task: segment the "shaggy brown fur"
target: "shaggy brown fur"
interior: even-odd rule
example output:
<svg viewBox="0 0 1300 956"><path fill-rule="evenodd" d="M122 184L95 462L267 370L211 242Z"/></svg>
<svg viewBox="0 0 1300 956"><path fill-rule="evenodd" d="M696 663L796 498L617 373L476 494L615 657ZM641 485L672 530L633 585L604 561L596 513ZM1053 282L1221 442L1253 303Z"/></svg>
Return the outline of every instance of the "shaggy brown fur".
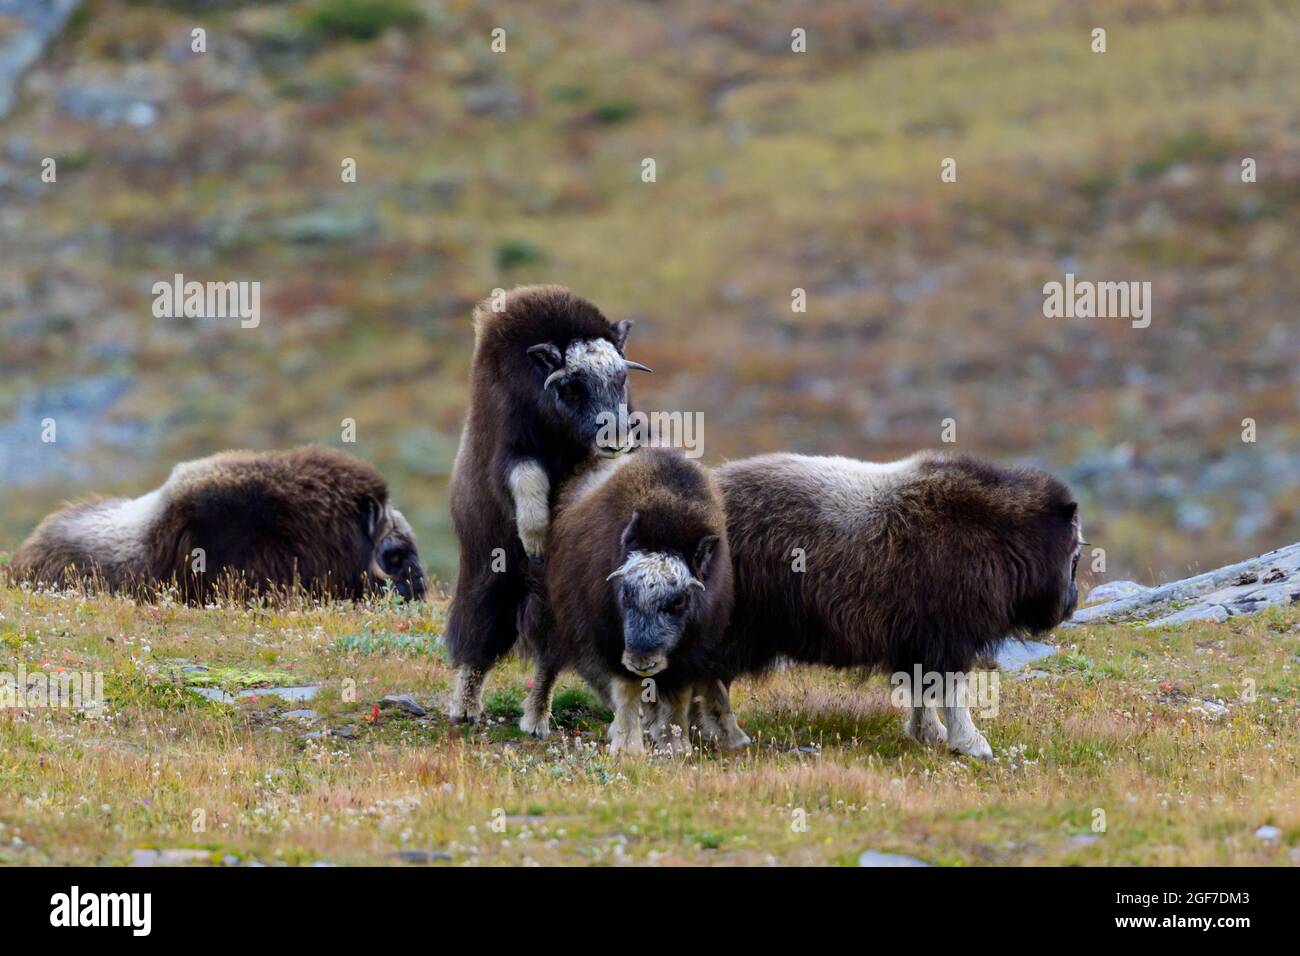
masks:
<svg viewBox="0 0 1300 956"><path fill-rule="evenodd" d="M715 470L725 498L738 596L727 652L737 674L763 668L780 656L836 666L868 665L897 671L918 663L936 671L965 670L977 656L1010 635L1040 632L1058 625L1073 609L1071 558L1077 548L1074 499L1064 484L1042 471L1005 469L965 456L925 453L913 459L916 468L881 479L877 489L851 473L843 483L804 463L837 461L776 454L729 463ZM806 554L806 571L794 571L796 547Z"/></svg>
<svg viewBox="0 0 1300 956"><path fill-rule="evenodd" d="M619 403L627 404L626 361L621 356L631 322L609 323L595 306L557 285L518 288L506 295L503 311L494 311L489 299L475 310L476 343L471 368L470 403L451 482L451 512L460 547L459 572L447 628L447 643L452 661L460 670L449 714L454 721L478 719L484 674L514 645L527 588L529 550L540 549L555 488L596 453L597 417L602 411L617 415ZM595 343L604 363L585 366L572 362L571 346L579 350L584 342ZM527 551L520 535L527 533L531 541Z"/></svg>
<svg viewBox="0 0 1300 956"><path fill-rule="evenodd" d="M765 669L780 657L841 667L864 667L904 673L918 664L928 673L964 673L1008 635L1025 635L1051 629L1072 613L1077 599L1074 574L1080 542L1075 502L1065 484L1040 470L1002 468L965 456L924 452L904 462L881 466L839 458L768 455L725 464L714 472L724 494L736 585L736 605L722 657L725 678Z"/></svg>
<svg viewBox="0 0 1300 956"><path fill-rule="evenodd" d="M556 507L548 539L548 558L544 575L546 600L535 596L529 603L525 639L539 666L525 710L524 729L539 736L546 735L551 685L561 669L573 668L619 709L618 683L632 685L633 709L645 675L661 698L679 698L678 724L684 737L689 686L712 671L711 659L732 609L731 561L720 492L707 471L675 451L649 448L615 462L601 462L567 484ZM624 716L635 721L635 739L623 739L625 749L640 750L640 721L633 712ZM630 670L652 659L660 671ZM690 574L704 587L684 584Z"/></svg>
<svg viewBox="0 0 1300 956"><path fill-rule="evenodd" d="M162 585L176 584L186 600L208 601L218 586L234 585L255 593L301 587L316 596L358 598L387 578L407 597L422 597L425 587L412 532L402 515L389 505L386 482L375 468L345 453L315 446L285 451L230 451L177 465L163 486L137 499L96 499L72 504L44 519L16 553L12 570L17 578L52 587L75 583L150 596Z"/></svg>

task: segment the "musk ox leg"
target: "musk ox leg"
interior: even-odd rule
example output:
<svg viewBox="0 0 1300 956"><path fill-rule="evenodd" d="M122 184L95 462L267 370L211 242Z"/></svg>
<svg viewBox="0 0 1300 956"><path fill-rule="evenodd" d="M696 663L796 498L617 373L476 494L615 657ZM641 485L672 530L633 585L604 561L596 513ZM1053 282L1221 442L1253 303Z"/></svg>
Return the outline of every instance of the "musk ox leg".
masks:
<svg viewBox="0 0 1300 956"><path fill-rule="evenodd" d="M515 507L518 534L528 556L535 559L542 557L549 520L550 483L546 472L539 462L531 459L518 461L511 469L508 476L508 483Z"/></svg>
<svg viewBox="0 0 1300 956"><path fill-rule="evenodd" d="M523 712L519 725L520 730L538 739L544 739L550 732L551 705L553 688L557 675L554 670L539 664L535 669L532 686L524 701Z"/></svg>
<svg viewBox="0 0 1300 956"><path fill-rule="evenodd" d="M715 744L722 749L735 749L745 747L751 743L751 739L739 726L731 707L729 696L729 685L721 680L711 679L695 686L690 708L690 725L699 727L704 740Z"/></svg>
<svg viewBox="0 0 1300 956"><path fill-rule="evenodd" d="M955 681L955 701L944 703L945 719L947 726L949 747L956 752L981 759L992 759L993 752L987 740L975 726L966 705L969 698L969 689L965 674L959 674Z"/></svg>
<svg viewBox="0 0 1300 956"><path fill-rule="evenodd" d="M914 696L911 676L903 672L898 690L912 703L905 704L907 713L903 725L904 732L915 741L927 745L946 743L948 738L948 731L939 720L938 709L933 702L928 704L919 696Z"/></svg>
<svg viewBox="0 0 1300 956"><path fill-rule="evenodd" d="M904 723L904 729L908 736L920 743L928 745L946 743L948 738L947 730L940 721L936 707L922 705L909 706Z"/></svg>
<svg viewBox="0 0 1300 956"><path fill-rule="evenodd" d="M609 749L611 754L625 753L631 755L642 755L645 751L642 736L642 728L640 712L640 682L615 677L610 680L610 695L614 703L614 718L609 729Z"/></svg>
<svg viewBox="0 0 1300 956"><path fill-rule="evenodd" d="M496 663L516 642L518 635L518 611L527 594L525 580L517 571L494 572L490 563L478 567L476 573L469 573L476 566L462 554L461 576L448 619L446 641L452 664L459 669L447 716L454 722L476 722L481 715L483 686L486 675Z"/></svg>
<svg viewBox="0 0 1300 956"><path fill-rule="evenodd" d="M675 691L660 694L653 710L647 712L649 726L646 728L656 745L669 749L674 753L689 753L691 748L689 733L689 713L693 688L688 685Z"/></svg>
<svg viewBox="0 0 1300 956"><path fill-rule="evenodd" d="M477 723L482 713L483 684L488 671L471 665L463 665L457 671L456 681L447 715L452 723Z"/></svg>

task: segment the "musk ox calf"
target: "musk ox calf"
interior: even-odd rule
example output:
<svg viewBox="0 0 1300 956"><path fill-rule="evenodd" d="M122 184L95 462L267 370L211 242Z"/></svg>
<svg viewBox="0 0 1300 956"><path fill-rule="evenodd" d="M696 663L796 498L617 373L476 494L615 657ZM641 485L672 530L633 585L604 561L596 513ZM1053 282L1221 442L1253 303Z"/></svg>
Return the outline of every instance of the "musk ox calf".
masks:
<svg viewBox="0 0 1300 956"><path fill-rule="evenodd" d="M597 444L607 433L606 422L616 420L621 406L628 406L627 369L648 369L623 357L630 321L611 324L595 306L559 286L534 286L515 289L498 301L486 300L474 310L475 346L472 362L470 404L451 478L451 513L460 548L459 572L446 632L451 661L459 669L448 716L455 722L476 721L481 713L485 673L515 644L526 594L529 562L542 559L553 491L589 458L622 450Z"/></svg>
<svg viewBox="0 0 1300 956"><path fill-rule="evenodd" d="M725 628L732 604L730 559L720 493L708 472L679 453L663 449L651 449L598 465L571 481L559 498L548 536L544 597L531 597L523 636L538 665L520 728L538 737L548 734L552 686L559 671L568 668L578 671L613 707L615 714L609 733L611 752L643 752L641 700L658 701L650 733L678 750L689 749L688 712L692 685L712 672L708 658Z"/></svg>
<svg viewBox="0 0 1300 956"><path fill-rule="evenodd" d="M406 599L422 599L426 587L413 533L401 513L389 504L386 482L377 469L349 455L317 446L271 452L229 451L176 465L164 485L135 499L94 499L69 505L45 518L16 553L11 570L16 579L57 587L75 584L150 597L161 587L175 584L185 600L207 602L221 586L256 594L301 587L314 596L357 599L388 583Z"/></svg>
<svg viewBox="0 0 1300 956"><path fill-rule="evenodd" d="M726 680L701 685L699 720L708 736L725 736L715 725L731 714L725 687L732 676L763 670L780 657L841 667L868 667L895 673L910 691L905 731L919 741L946 744L958 753L991 758L991 747L968 716L966 674L1005 637L1047 631L1072 614L1077 602L1075 576L1082 540L1075 499L1063 482L1039 470L1003 468L965 456L926 452L895 463L875 464L845 458L774 454L728 463L714 472L724 495L737 598L729 634L721 646ZM910 679L918 666L927 675L942 675L954 692L943 697L946 729L939 720L934 702L922 703Z"/></svg>

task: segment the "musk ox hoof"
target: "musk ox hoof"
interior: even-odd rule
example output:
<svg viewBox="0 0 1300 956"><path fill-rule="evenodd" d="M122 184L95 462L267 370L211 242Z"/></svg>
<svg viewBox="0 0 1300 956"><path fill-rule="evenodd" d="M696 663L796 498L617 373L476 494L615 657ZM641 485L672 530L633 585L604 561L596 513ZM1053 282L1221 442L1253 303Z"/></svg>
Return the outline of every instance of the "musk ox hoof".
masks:
<svg viewBox="0 0 1300 956"><path fill-rule="evenodd" d="M462 708L454 704L448 711L448 718L450 722L455 725L468 724L477 724L479 720L479 715L468 713Z"/></svg>
<svg viewBox="0 0 1300 956"><path fill-rule="evenodd" d="M906 734L914 740L924 745L933 745L946 744L948 740L948 731L936 717L931 717L918 722L910 716L904 722L903 726Z"/></svg>
<svg viewBox="0 0 1300 956"><path fill-rule="evenodd" d="M549 714L533 715L526 712L519 721L520 730L536 739L544 739L551 733Z"/></svg>
<svg viewBox="0 0 1300 956"><path fill-rule="evenodd" d="M626 734L612 734L609 745L609 751L611 755L641 756L645 754L645 748L641 733Z"/></svg>
<svg viewBox="0 0 1300 956"><path fill-rule="evenodd" d="M664 748L674 754L681 755L686 755L690 754L692 747L688 735L677 728L677 733L670 732L663 736L661 743Z"/></svg>
<svg viewBox="0 0 1300 956"><path fill-rule="evenodd" d="M987 740L982 734L977 733L973 736L950 743L951 749L956 752L979 759L988 760L993 758L993 751Z"/></svg>

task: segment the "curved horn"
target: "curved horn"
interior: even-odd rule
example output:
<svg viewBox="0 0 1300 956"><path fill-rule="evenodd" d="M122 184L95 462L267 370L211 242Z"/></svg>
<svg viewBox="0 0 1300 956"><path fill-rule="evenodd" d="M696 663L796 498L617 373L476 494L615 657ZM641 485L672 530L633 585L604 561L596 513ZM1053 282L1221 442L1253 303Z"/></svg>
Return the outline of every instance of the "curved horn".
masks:
<svg viewBox="0 0 1300 956"><path fill-rule="evenodd" d="M624 363L627 368L641 370L648 372L652 372L653 370L645 365L632 360L624 359Z"/></svg>
<svg viewBox="0 0 1300 956"><path fill-rule="evenodd" d="M687 583L688 588L697 588L702 591L706 590L704 583L693 576Z"/></svg>
<svg viewBox="0 0 1300 956"><path fill-rule="evenodd" d="M609 581L616 577L622 576L626 573L626 569L624 567L620 567L608 575L605 580Z"/></svg>
<svg viewBox="0 0 1300 956"><path fill-rule="evenodd" d="M560 368L550 374L544 381L544 390L550 387L557 382L567 377L569 371L564 368Z"/></svg>

